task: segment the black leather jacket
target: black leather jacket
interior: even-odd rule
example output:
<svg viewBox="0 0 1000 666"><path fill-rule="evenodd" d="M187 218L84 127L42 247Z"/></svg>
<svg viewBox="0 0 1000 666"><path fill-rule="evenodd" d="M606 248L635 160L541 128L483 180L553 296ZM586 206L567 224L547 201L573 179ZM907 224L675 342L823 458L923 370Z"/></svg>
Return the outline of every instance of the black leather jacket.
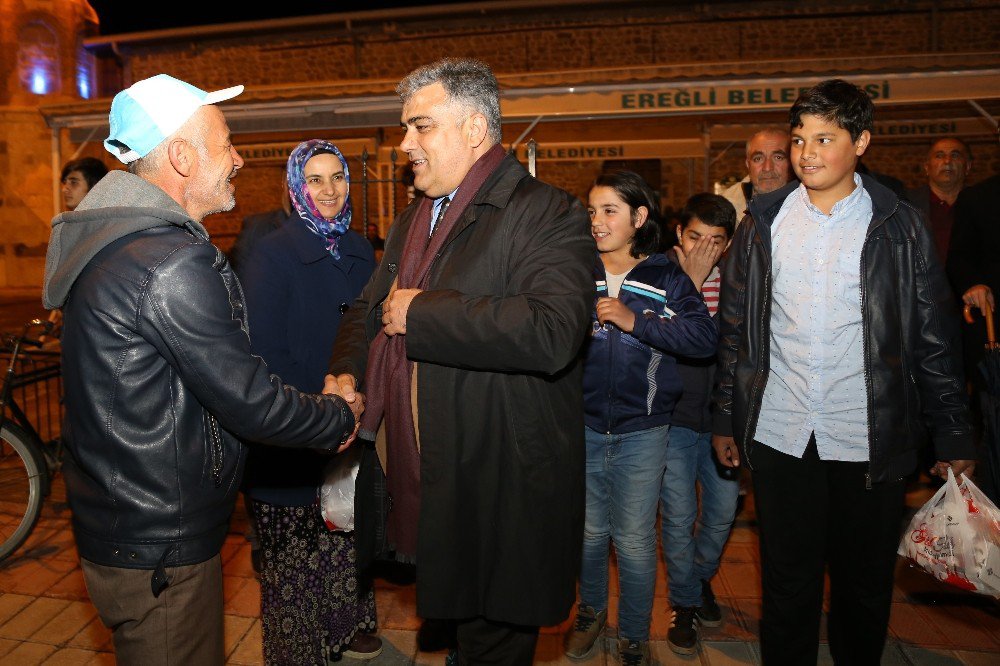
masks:
<svg viewBox="0 0 1000 666"><path fill-rule="evenodd" d="M78 550L83 558L105 566L158 570L205 561L220 552L235 500L246 454L237 436L276 445L334 448L350 434L355 421L343 400L303 394L270 375L263 361L251 353L242 291L223 254L209 242L204 230L158 188L130 174L117 170L98 183L78 209L53 221L44 295L48 307L64 305L63 366L66 407L64 434L69 455L64 469Z"/></svg>
<svg viewBox="0 0 1000 666"><path fill-rule="evenodd" d="M914 206L865 175L862 183L872 199L873 215L861 253L861 288L865 376L869 419L869 483L901 478L916 468L918 447L930 432L939 460L973 459L974 452L957 337L959 314L929 234ZM724 264L720 312L721 333L713 423L714 434L734 437L743 450L743 459L752 469L753 440L769 370L771 300L771 225L786 197L798 187L797 182L753 199L736 233Z"/></svg>

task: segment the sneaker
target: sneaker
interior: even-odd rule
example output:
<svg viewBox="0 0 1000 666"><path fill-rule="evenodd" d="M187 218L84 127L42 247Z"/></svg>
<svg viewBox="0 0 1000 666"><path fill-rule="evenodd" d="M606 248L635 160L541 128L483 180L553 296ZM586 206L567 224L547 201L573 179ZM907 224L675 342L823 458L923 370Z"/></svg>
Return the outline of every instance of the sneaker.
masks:
<svg viewBox="0 0 1000 666"><path fill-rule="evenodd" d="M673 609L672 623L667 635L668 644L673 652L683 655L692 655L697 652L698 634L697 621L697 607L678 607Z"/></svg>
<svg viewBox="0 0 1000 666"><path fill-rule="evenodd" d="M619 639L618 644L619 659L621 666L650 666L650 649L648 641L637 641L626 639Z"/></svg>
<svg viewBox="0 0 1000 666"><path fill-rule="evenodd" d="M598 639L603 633L607 619L607 609L596 613L593 608L580 604L574 625L566 634L564 639L565 655L569 658L575 660L584 660L592 655Z"/></svg>
<svg viewBox="0 0 1000 666"><path fill-rule="evenodd" d="M381 654L383 649L381 639L376 636L367 633L357 632L351 641L346 647L342 653L343 657L348 657L354 659L367 661L377 657Z"/></svg>
<svg viewBox="0 0 1000 666"><path fill-rule="evenodd" d="M702 584L702 603L701 607L697 609L697 617L700 624L707 627L719 627L722 623L722 613L721 609L717 603L709 581L703 579Z"/></svg>

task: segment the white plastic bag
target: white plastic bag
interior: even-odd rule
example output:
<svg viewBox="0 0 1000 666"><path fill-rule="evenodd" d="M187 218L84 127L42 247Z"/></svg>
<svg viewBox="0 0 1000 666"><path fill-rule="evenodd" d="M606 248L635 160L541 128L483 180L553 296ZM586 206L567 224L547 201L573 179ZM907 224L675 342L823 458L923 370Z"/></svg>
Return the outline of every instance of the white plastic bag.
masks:
<svg viewBox="0 0 1000 666"><path fill-rule="evenodd" d="M352 446L345 451L335 456L326 467L324 474L324 481L320 489L320 500L321 512L328 528L334 531L350 532L354 530L354 507L356 480L359 469L361 453L361 446Z"/></svg>
<svg viewBox="0 0 1000 666"><path fill-rule="evenodd" d="M898 553L909 558L940 580L966 590L1000 597L1000 510L964 474L960 484L949 467L947 481L938 491L915 515L900 542Z"/></svg>

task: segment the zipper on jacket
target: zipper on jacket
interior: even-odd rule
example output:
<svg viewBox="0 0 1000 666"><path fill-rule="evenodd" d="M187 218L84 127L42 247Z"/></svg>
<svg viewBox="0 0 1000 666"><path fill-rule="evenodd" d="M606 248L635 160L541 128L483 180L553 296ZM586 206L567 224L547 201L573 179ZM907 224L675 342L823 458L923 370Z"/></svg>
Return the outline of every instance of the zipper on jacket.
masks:
<svg viewBox="0 0 1000 666"><path fill-rule="evenodd" d="M869 342L869 328L868 319L865 315L867 299L866 282L862 273L860 281L863 337L863 369L866 391L866 398L868 405L867 423L868 439L868 453L867 470L865 474L865 490L872 490L871 479L874 449L872 415L874 406L872 398L873 392L869 370L869 359L870 355ZM858 269L863 271L864 261L864 251L868 241L867 237L861 250L861 264Z"/></svg>
<svg viewBox="0 0 1000 666"><path fill-rule="evenodd" d="M873 414L874 410L873 391L870 375L869 321L866 313L867 293L864 272L865 250L868 245L871 233L880 226L890 217L895 214L899 207L898 197L896 203L892 211L883 217L866 233L861 252L861 263L859 267L859 277L861 296L863 339L863 354L864 358L863 368L868 406L867 424L869 457L867 463L867 471L865 475L865 490L872 490L872 475L874 448Z"/></svg>
<svg viewBox="0 0 1000 666"><path fill-rule="evenodd" d="M218 427L218 423L213 414L209 414L210 430L210 434L212 449L212 472L215 488L221 487L222 483L222 472L224 452Z"/></svg>
<svg viewBox="0 0 1000 666"><path fill-rule="evenodd" d="M607 394L606 417L605 434L610 436L612 427L612 400L614 396L613 386L614 344L613 335L614 331L612 326L601 323L597 317L596 312L596 299L601 296L595 296L595 304L594 323L601 328L607 333L608 351L608 362L606 372L606 382ZM598 264L606 286L607 284L607 271L599 257L597 258ZM606 292L609 297L610 293Z"/></svg>
<svg viewBox="0 0 1000 666"><path fill-rule="evenodd" d="M616 332L620 343L620 339L623 332L614 325L606 324L601 324L596 318L596 311L595 313L595 320L600 326L604 327L608 335L608 352L609 360L607 372L608 401L607 408L606 434L611 436L613 427L613 400L615 395L614 390L614 362L615 358L614 351L616 343L613 337ZM621 289L624 285L624 282L635 268L634 265L625 275L619 288L619 298L621 294ZM607 284L607 270L604 266L602 261L598 259L601 263L601 269L604 275L605 284ZM610 290L606 293L610 298Z"/></svg>
<svg viewBox="0 0 1000 666"><path fill-rule="evenodd" d="M753 407L747 422L744 438L744 457L748 468L752 470L752 465L749 454L752 434L751 430L755 431L761 408L762 397L761 388L761 380L764 374L760 369L765 366L765 346L763 342L769 338L769 327L772 293L772 274L771 257L767 255L768 267L765 276L765 290L766 294L764 311L759 322L761 343L757 364L758 371L751 386L750 403ZM749 239L750 245L747 250L749 263L749 256L752 250L752 234ZM770 350L770 342L768 341L766 348Z"/></svg>
<svg viewBox="0 0 1000 666"><path fill-rule="evenodd" d="M615 332L614 327L603 324L600 325L604 326L608 326L607 330L608 338L608 351L609 361L607 371L608 403L607 408L607 412L606 435L612 435L612 423L614 388L613 376L614 360L614 341L612 337Z"/></svg>

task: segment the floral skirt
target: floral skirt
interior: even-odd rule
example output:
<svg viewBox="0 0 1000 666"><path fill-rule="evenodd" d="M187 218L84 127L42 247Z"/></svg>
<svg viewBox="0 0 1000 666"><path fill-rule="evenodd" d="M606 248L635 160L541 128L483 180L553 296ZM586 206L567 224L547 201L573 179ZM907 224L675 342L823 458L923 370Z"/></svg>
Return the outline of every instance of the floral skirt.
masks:
<svg viewBox="0 0 1000 666"><path fill-rule="evenodd" d="M336 660L357 631L374 632L377 625L374 592L370 584L361 591L357 576L353 535L328 530L321 515L319 505L287 507L252 501L261 552L261 613L264 660L270 666L325 666L328 660Z"/></svg>

